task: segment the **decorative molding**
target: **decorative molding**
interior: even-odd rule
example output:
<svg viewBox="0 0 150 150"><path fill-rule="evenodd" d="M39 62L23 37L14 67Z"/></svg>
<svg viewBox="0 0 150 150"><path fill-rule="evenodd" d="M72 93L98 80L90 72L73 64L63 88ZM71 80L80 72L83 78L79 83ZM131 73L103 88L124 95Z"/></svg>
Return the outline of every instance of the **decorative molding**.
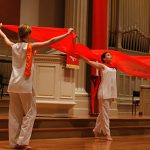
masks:
<svg viewBox="0 0 150 150"><path fill-rule="evenodd" d="M41 104L46 104L59 105L73 105L71 106L76 105L76 102L72 101L67 101L69 100L65 101L59 101L51 100L53 101L44 100L40 101L42 100L36 100L36 103Z"/></svg>
<svg viewBox="0 0 150 150"><path fill-rule="evenodd" d="M42 54L38 54L36 55L35 55L34 59L35 63L41 63L39 62L50 63L54 63L61 64L65 65L65 63L66 59L65 61L66 55L56 55Z"/></svg>

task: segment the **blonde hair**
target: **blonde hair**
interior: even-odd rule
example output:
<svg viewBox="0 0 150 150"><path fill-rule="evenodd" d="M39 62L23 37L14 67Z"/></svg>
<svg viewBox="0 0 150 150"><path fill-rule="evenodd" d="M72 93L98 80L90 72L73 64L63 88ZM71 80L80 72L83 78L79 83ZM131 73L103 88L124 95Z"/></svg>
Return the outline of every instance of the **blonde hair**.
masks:
<svg viewBox="0 0 150 150"><path fill-rule="evenodd" d="M18 36L20 41L24 41L24 37L25 38L29 35L30 35L32 31L31 27L25 24L23 24L19 26L18 31Z"/></svg>

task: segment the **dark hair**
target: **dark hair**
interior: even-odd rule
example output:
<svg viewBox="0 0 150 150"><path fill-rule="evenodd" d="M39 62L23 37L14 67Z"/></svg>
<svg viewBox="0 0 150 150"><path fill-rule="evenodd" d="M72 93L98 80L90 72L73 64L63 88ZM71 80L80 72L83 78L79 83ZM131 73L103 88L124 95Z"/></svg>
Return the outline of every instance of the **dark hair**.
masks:
<svg viewBox="0 0 150 150"><path fill-rule="evenodd" d="M104 52L101 56L101 60L104 64L105 62L105 60L104 60L106 56L107 53L110 53L108 52Z"/></svg>
<svg viewBox="0 0 150 150"><path fill-rule="evenodd" d="M25 39L30 33L31 35L32 30L30 26L23 24L19 26L18 31L18 36L20 41L23 41L24 37Z"/></svg>

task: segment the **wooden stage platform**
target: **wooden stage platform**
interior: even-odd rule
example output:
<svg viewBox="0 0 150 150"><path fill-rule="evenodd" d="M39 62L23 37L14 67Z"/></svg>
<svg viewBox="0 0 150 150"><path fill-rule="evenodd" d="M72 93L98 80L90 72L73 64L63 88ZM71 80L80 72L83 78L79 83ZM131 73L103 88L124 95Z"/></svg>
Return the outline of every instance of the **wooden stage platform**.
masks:
<svg viewBox="0 0 150 150"><path fill-rule="evenodd" d="M94 127L96 119L96 117L86 117L84 116L80 117L60 118L53 118L46 116L47 117L41 116L37 116L34 126L32 137L32 139L47 139L68 138L75 138L88 137L92 137L94 136L92 130ZM122 115L120 116L115 116L110 118L110 124L111 132L112 136L117 136L136 135L150 135L150 117L142 116L130 116L132 115L124 116L126 115ZM0 140L8 140L8 119L7 115L3 114L3 116L1 113L0 120Z"/></svg>

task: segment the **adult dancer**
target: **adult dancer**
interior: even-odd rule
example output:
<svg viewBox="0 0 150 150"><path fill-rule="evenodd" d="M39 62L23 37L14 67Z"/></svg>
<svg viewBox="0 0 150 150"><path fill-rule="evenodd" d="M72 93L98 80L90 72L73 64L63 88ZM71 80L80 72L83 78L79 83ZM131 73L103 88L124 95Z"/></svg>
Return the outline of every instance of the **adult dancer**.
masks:
<svg viewBox="0 0 150 150"><path fill-rule="evenodd" d="M28 25L21 25L18 29L18 33L19 41L16 43L14 43L8 39L1 29L2 25L2 22L0 25L0 35L3 39L6 44L7 45L12 48L12 72L11 77L9 82L8 91L10 96L9 113L9 141L10 145L12 148L21 149L29 149L29 143L32 131L32 130L36 115L36 104L34 96L32 84L33 70L33 64L32 57L30 57L34 51L36 49L45 47L59 41L67 36L72 33L73 29L71 28L69 29L67 33L60 36L55 37L46 41L42 42L29 43L32 30Z"/></svg>

